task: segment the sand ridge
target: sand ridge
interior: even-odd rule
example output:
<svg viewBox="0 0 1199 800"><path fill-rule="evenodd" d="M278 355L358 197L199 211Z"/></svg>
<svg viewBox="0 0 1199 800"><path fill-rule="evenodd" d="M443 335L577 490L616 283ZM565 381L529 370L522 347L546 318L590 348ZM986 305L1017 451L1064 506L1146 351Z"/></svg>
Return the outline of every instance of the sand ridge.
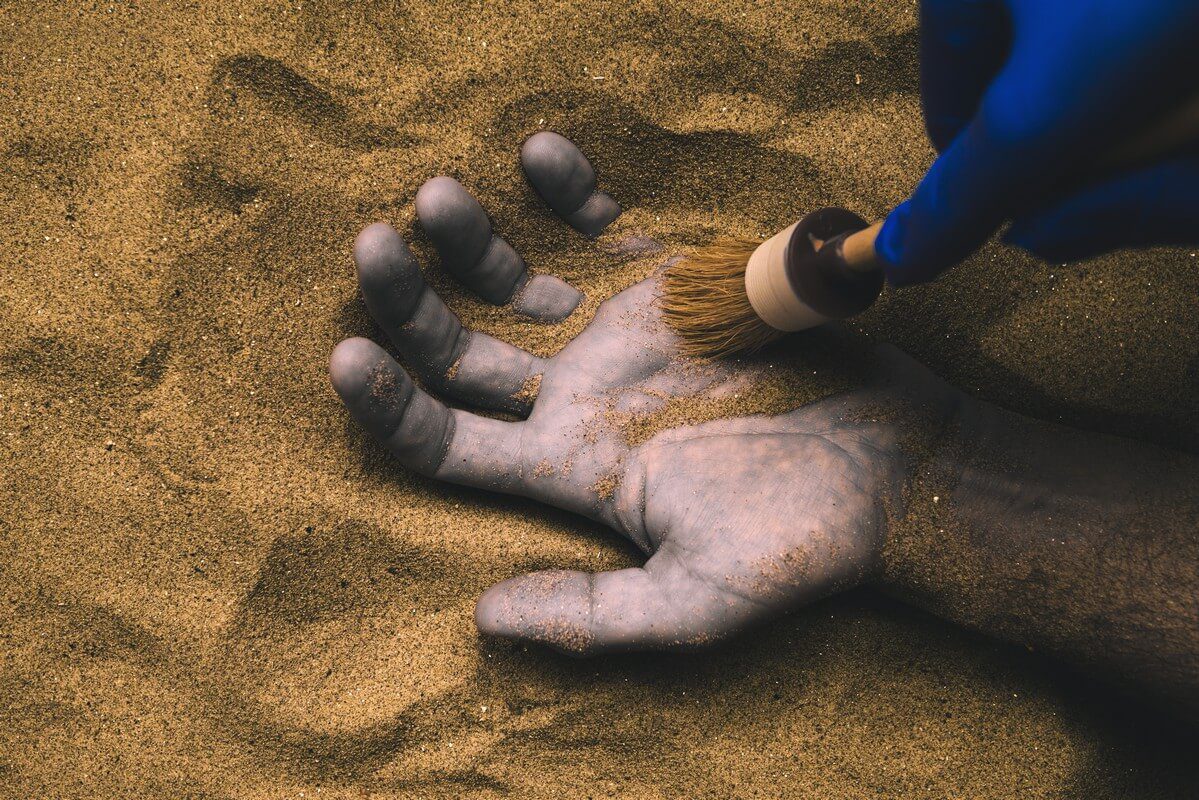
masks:
<svg viewBox="0 0 1199 800"><path fill-rule="evenodd" d="M383 218L406 234L433 284L467 323L544 355L557 351L605 297L647 275L659 259L614 257L562 227L522 183L516 149L530 132L554 129L578 142L625 213L612 235L643 232L664 243L662 258L719 233L762 237L814 206L836 203L876 216L900 199L933 157L919 127L914 3L340 3L317 1L242 3L21 3L0 7L0 201L3 205L0 287L0 636L0 795L50 797L776 797L1180 797L1195 778L1170 736L1123 707L1099 711L1094 696L1035 657L982 640L864 591L824 603L703 658L627 657L581 662L477 640L470 615L475 597L491 583L537 567L613 568L636 560L610 533L554 509L429 482L401 471L342 412L324 374L327 352L346 335L379 336L357 294L349 252L358 229ZM1196 449L1199 273L1189 250L1118 255L1059 270L994 246L934 286L888 295L859 325L865 336L893 341L966 389L1030 413ZM470 298L440 272L411 210L416 187L435 173L451 174L473 191L533 272L555 273L587 293L583 307L562 326L535 325Z"/></svg>

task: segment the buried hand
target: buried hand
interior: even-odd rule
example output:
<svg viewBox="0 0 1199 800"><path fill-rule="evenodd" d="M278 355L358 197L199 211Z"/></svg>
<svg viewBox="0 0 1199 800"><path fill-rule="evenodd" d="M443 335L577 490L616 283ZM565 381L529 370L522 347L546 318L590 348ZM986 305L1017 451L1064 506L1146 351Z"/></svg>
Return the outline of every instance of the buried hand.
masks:
<svg viewBox="0 0 1199 800"><path fill-rule="evenodd" d="M602 521L650 555L643 567L600 573L554 570L516 577L491 588L477 601L476 622L483 633L542 643L576 655L633 649L685 649L718 641L758 621L867 579L878 570L890 507L896 507L909 466L895 425L871 420L873 410L916 400L941 419L950 414L957 394L899 353L884 353L870 386L774 415L721 419L666 429L639 443L629 443L620 420L657 413L674 400L726 402L764 377L771 366L762 358L705 364L683 356L657 309L658 279L650 278L605 301L587 327L555 356L543 359L479 332L468 331L427 285L405 243L393 229L379 222L363 231L354 247L359 279L370 311L429 390L476 406L505 411L523 418L512 422L450 408L415 385L403 368L375 343L359 338L342 341L331 355L330 379L354 417L411 470L455 483L523 495ZM493 233L485 213L461 186L447 178L435 178L417 196L417 213L447 267L481 297L543 320L561 319L578 304L578 291L549 275L529 278L519 257ZM610 197L596 191L592 168L574 145L556 134L539 134L526 142L521 159L535 188L559 216L584 233L596 235L620 212Z"/></svg>

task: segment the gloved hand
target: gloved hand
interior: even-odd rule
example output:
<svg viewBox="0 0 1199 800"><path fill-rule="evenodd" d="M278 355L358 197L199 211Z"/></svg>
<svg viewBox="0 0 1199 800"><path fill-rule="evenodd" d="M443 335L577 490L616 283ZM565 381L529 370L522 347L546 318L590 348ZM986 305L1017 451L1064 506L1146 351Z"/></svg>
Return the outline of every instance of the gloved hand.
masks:
<svg viewBox="0 0 1199 800"><path fill-rule="evenodd" d="M1110 158L1144 131L1199 97L1199 2L1183 0L921 0L922 96L928 132L940 155L912 195L889 215L875 244L891 285L928 281L973 252L1005 222L1013 222L1003 238L1051 261L1069 261L1122 247L1199 242L1199 137L1190 138L1175 155L1115 172Z"/></svg>

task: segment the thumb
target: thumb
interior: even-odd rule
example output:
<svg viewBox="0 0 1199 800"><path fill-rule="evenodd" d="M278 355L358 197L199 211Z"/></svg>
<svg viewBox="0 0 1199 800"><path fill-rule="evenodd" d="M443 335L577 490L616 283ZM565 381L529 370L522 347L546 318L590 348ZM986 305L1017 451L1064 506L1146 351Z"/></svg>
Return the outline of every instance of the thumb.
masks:
<svg viewBox="0 0 1199 800"><path fill-rule="evenodd" d="M1005 234L1004 240L1021 247L1048 261L1061 262L1082 259L1120 248L1176 244L1199 244L1199 158L1163 163L1127 174L1072 196L1044 211L1016 220Z"/></svg>
<svg viewBox="0 0 1199 800"><path fill-rule="evenodd" d="M674 580L652 569L654 558L644 567L592 574L580 571L554 570L537 572L513 578L491 587L480 597L475 610L475 622L481 634L543 644L570 655L587 656L616 651L678 649L690 649L714 642L736 627L736 612L710 588L689 579Z"/></svg>

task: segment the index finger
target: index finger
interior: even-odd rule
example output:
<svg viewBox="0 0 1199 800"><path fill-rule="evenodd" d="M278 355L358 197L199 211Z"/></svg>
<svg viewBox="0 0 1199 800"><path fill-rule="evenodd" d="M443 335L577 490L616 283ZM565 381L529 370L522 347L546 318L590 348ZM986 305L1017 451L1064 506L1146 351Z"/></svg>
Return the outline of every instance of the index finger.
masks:
<svg viewBox="0 0 1199 800"><path fill-rule="evenodd" d="M1007 55L1011 38L1010 23L999 0L920 0L920 72L921 98L928 135L938 152L943 152L974 115L986 88L1000 68Z"/></svg>

